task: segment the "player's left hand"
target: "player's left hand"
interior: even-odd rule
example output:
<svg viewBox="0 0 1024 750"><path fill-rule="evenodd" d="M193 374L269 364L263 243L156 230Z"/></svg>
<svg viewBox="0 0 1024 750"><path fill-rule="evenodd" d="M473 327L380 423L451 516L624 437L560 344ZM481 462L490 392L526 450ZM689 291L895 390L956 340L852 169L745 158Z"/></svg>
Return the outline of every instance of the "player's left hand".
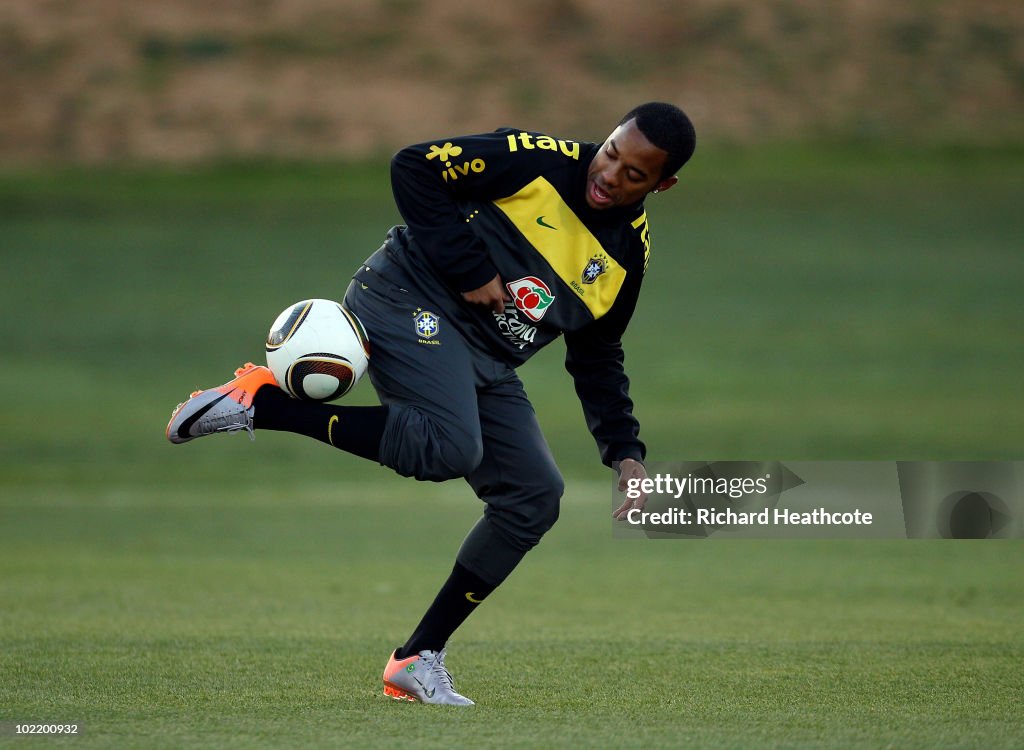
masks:
<svg viewBox="0 0 1024 750"><path fill-rule="evenodd" d="M628 489L630 480L638 480L646 479L647 475L644 465L634 459L628 458L621 461L619 467L620 473L618 485L618 490L624 492ZM624 520L628 512L633 509L643 510L648 496L641 491L638 497L634 498L626 497L622 505L612 513L615 520Z"/></svg>

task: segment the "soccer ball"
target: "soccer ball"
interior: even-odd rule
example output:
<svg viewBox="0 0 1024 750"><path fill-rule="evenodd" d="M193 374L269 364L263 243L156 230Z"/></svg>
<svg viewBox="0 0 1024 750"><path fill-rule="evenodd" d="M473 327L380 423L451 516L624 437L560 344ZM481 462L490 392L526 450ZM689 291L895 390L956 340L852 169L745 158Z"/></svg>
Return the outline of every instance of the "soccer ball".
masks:
<svg viewBox="0 0 1024 750"><path fill-rule="evenodd" d="M295 398L316 401L329 401L339 398L351 390L366 372L370 350L367 336L359 319L339 303L324 299L310 299L293 304L280 313L272 325L266 341L267 363L282 389Z"/></svg>

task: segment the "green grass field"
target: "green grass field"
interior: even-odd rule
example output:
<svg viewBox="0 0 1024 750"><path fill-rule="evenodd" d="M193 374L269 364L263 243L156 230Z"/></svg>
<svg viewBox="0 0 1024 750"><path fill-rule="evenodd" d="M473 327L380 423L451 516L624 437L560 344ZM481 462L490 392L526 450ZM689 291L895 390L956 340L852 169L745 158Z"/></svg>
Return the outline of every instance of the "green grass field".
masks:
<svg viewBox="0 0 1024 750"><path fill-rule="evenodd" d="M449 660L460 690L480 703L470 711L392 704L380 695L379 671L432 597L480 506L463 484L416 484L323 446L287 435L260 434L254 444L236 435L172 448L161 434L170 410L191 388L219 383L244 359L261 359L263 334L280 308L305 296L340 297L355 264L378 246L394 215L381 163L355 167L227 167L194 172L67 172L0 175L0 308L7 323L0 381L6 395L0 427L0 722L81 722L83 735L66 741L0 737L0 746L151 747L550 747L571 742L586 747L1020 747L1024 742L1024 549L1020 542L613 541L610 484L585 428L556 344L521 370L569 486L560 523L508 582L453 639ZM779 148L758 156L725 150L703 154L679 188L650 202L655 257L626 344L637 406L652 459L1020 459L1024 430L1021 221L1024 154L1015 152L887 153ZM365 386L352 400L374 401Z"/></svg>

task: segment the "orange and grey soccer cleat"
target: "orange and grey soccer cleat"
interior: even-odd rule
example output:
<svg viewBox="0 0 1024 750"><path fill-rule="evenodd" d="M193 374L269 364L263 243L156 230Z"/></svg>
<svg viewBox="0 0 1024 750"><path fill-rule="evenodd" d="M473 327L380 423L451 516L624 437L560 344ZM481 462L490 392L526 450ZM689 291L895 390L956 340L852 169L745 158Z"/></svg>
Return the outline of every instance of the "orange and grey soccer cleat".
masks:
<svg viewBox="0 0 1024 750"><path fill-rule="evenodd" d="M473 701L454 691L453 680L444 663L446 652L446 648L438 652L426 650L404 659L396 659L395 652L391 656L383 674L384 694L395 700L446 705L474 705Z"/></svg>
<svg viewBox="0 0 1024 750"><path fill-rule="evenodd" d="M188 400L175 408L166 429L166 437L173 443L180 444L196 438L219 432L233 432L245 429L253 439L253 399L258 389L265 385L278 385L268 367L254 365L250 362L235 371L235 379L216 388L194 391Z"/></svg>

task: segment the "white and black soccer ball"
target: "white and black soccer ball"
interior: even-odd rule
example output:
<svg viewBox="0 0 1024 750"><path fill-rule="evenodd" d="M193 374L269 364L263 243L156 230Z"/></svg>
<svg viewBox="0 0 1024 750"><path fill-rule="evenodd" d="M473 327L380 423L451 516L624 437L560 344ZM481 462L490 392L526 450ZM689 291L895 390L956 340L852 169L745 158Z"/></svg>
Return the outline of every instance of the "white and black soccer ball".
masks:
<svg viewBox="0 0 1024 750"><path fill-rule="evenodd" d="M267 363L282 389L295 398L322 402L337 399L349 392L365 374L370 353L370 345L363 326L356 316L337 302L324 299L309 299L287 307L272 324L266 343Z"/></svg>

